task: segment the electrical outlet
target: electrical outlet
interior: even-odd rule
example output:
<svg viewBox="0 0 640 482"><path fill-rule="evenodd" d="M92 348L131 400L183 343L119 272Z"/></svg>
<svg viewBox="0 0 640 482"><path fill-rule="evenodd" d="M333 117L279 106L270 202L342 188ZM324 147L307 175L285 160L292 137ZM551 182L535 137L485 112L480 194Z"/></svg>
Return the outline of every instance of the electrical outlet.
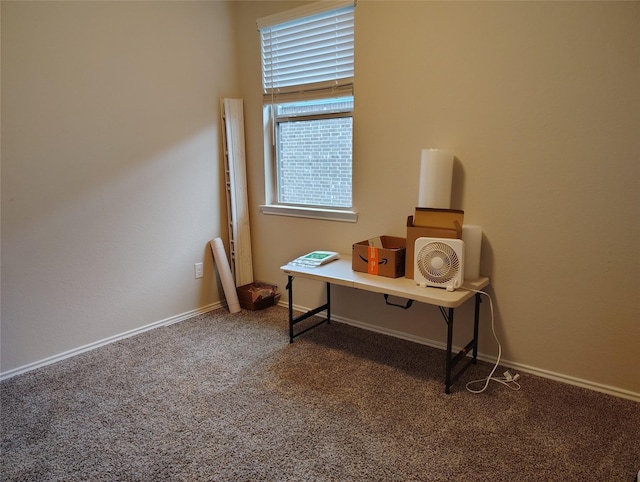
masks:
<svg viewBox="0 0 640 482"><path fill-rule="evenodd" d="M203 263L199 262L201 263L195 263L194 266L194 275L196 279L202 278L203 276Z"/></svg>

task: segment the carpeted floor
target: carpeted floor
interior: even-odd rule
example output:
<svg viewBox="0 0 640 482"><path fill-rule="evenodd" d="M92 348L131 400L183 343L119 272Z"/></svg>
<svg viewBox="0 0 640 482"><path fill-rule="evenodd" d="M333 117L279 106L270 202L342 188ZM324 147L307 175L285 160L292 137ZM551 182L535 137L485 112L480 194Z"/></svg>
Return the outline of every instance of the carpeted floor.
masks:
<svg viewBox="0 0 640 482"><path fill-rule="evenodd" d="M632 481L640 466L640 404L525 374L521 375L522 391L511 391L497 383L478 396L465 391L465 381L485 377L491 367L483 362L471 368L454 386L450 395L443 394L444 351L335 323L321 326L289 344L286 329L286 309L277 306L261 311L231 315L224 308L171 326L160 328L10 379L1 383L1 475L5 481L200 481Z"/></svg>

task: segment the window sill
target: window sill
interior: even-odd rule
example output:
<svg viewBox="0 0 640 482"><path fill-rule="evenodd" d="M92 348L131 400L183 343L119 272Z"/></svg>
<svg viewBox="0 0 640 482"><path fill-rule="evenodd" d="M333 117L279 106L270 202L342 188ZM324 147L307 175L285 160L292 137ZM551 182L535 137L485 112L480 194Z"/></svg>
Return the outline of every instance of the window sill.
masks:
<svg viewBox="0 0 640 482"><path fill-rule="evenodd" d="M353 223L357 222L358 213L353 211L347 211L328 209L315 208L291 206L277 205L261 205L260 209L263 214L286 216L307 218L328 220L332 221L349 222Z"/></svg>

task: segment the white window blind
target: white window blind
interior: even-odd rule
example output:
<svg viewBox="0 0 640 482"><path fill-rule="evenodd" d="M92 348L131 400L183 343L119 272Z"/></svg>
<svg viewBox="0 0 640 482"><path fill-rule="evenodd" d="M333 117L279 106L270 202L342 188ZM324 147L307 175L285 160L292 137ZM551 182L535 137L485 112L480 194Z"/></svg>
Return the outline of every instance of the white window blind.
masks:
<svg viewBox="0 0 640 482"><path fill-rule="evenodd" d="M315 99L338 96L353 95L354 58L354 2L339 2L318 2L309 6L258 20L258 26L261 38L263 85L264 102L268 103Z"/></svg>

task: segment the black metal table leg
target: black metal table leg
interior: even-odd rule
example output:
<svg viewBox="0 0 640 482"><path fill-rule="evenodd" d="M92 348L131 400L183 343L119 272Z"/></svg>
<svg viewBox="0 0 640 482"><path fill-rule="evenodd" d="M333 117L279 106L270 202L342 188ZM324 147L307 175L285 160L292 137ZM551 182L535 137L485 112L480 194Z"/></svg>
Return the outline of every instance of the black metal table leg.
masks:
<svg viewBox="0 0 640 482"><path fill-rule="evenodd" d="M479 307L480 299L478 294L475 301L474 332L473 339L455 355L452 353L453 337L454 309L450 308L446 309L440 306L439 308L448 328L447 332L446 362L445 371L445 393L449 394L451 386L466 370L471 364L477 362L478 342L479 314ZM470 352L472 353L472 358L467 358L465 365L460 367L454 374L453 371L457 364L465 359Z"/></svg>
<svg viewBox="0 0 640 482"><path fill-rule="evenodd" d="M330 283L326 282L327 288L326 303L314 309L308 311L296 317L293 314L293 281L294 277L292 275L288 275L288 282L286 288L288 291L288 306L289 328L289 333L290 343L293 343L295 338L325 322L330 324ZM303 321L323 311L326 310L326 318L294 334L294 325Z"/></svg>
<svg viewBox="0 0 640 482"><path fill-rule="evenodd" d="M331 286L329 282L327 282L326 285L326 314L327 312L326 320L329 325L330 323L331 312L330 305L330 286Z"/></svg>
<svg viewBox="0 0 640 482"><path fill-rule="evenodd" d="M480 293L476 293L475 298L474 326L474 342L473 353L473 361L474 365L477 361L478 351L478 345L479 323L479 319L480 303L482 302Z"/></svg>
<svg viewBox="0 0 640 482"><path fill-rule="evenodd" d="M452 359L452 343L453 331L454 309L449 307L448 311L448 315L446 316L448 328L447 339L446 359L445 380L445 393L448 394L450 393L450 388L452 383L451 379Z"/></svg>
<svg viewBox="0 0 640 482"><path fill-rule="evenodd" d="M288 278L288 282L286 288L288 291L288 309L289 327L289 331L290 343L293 343L294 338L293 329L294 324L293 319L293 286L292 288L293 282L293 276L289 275Z"/></svg>

